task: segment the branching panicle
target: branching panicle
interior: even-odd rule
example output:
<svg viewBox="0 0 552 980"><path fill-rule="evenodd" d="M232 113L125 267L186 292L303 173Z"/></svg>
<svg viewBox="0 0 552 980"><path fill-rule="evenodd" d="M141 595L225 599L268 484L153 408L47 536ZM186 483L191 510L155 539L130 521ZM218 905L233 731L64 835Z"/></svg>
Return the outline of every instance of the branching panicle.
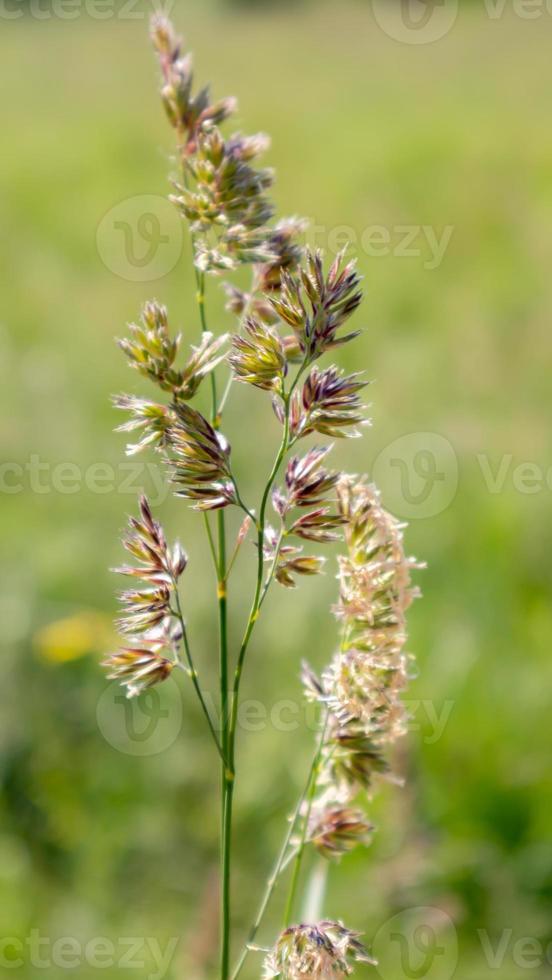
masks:
<svg viewBox="0 0 552 980"><path fill-rule="evenodd" d="M237 502L235 487L230 467L230 446L222 434L214 429L203 415L183 402L175 406L172 424L167 431L168 455L173 481L177 486L176 494L196 502L195 507L200 510L218 509Z"/></svg>
<svg viewBox="0 0 552 980"><path fill-rule="evenodd" d="M171 392L175 400L189 400L195 395L204 377L216 368L226 355L220 351L228 339L226 334L214 340L212 333L206 332L202 335L200 346L192 347L192 354L182 369L176 369L175 362L181 340L180 334L173 339L169 335L167 309L154 301L145 305L139 325L131 323L129 327L131 338L119 340L119 345L128 358L131 366L144 376L156 383L162 390Z"/></svg>
<svg viewBox="0 0 552 980"><path fill-rule="evenodd" d="M150 446L161 449L166 445L168 432L172 419L171 411L164 405L131 395L122 394L113 399L115 407L128 412L131 416L126 422L118 426L115 431L122 432L136 432L140 437L138 442L127 444L126 451L127 455L133 455Z"/></svg>
<svg viewBox="0 0 552 980"><path fill-rule="evenodd" d="M171 549L144 496L122 543L134 561L116 570L135 581L118 595L122 610L116 624L124 645L105 660L110 677L122 681L130 698L167 678L177 665L189 675L221 762L221 937L220 980L230 980L232 818L241 680L251 638L272 581L294 589L300 577L321 574L326 558L304 553L297 539L318 545L345 539L345 552L338 560L339 597L334 610L340 633L339 648L320 677L305 663L301 672L307 698L317 706L320 718L318 741L306 786L298 803L259 912L231 980L237 978L281 873L293 862L284 930L264 960L264 980L344 980L357 961L374 962L357 934L335 920L291 925L303 854L307 845L331 861L370 841L373 828L358 800L361 791L371 794L378 776L391 776L388 751L406 730L408 717L401 697L411 674L406 648L406 611L416 594L409 575L419 564L404 555L401 525L385 511L372 484L326 468L331 445L311 447L302 455L288 456L298 440L313 434L333 438L357 436L368 422L361 398L366 384L360 373L346 374L333 364L322 368L315 363L321 356L358 336L358 331L342 331L362 301L361 281L354 264L341 252L326 271L321 251L302 248L303 220L289 217L271 225L274 209L267 195L273 181L272 171L256 164L270 143L265 134L225 136L220 127L236 108L232 98L212 103L208 87L195 91L191 59L169 21L159 14L152 19L151 35L161 68L163 105L176 134L179 174L172 200L190 228L201 339L183 356L181 334L171 334L166 308L155 301L146 302L139 321L119 343L131 367L165 393L166 404L123 393L114 402L129 415L118 431L135 433L128 454L152 446L165 460L176 495L190 501L203 515L215 572L219 638L220 731L215 725L196 670L177 586L188 560L178 543ZM230 461L230 444L221 431L226 403L235 380L267 392L281 425L280 441L257 507L244 505ZM251 606L240 646L233 657L228 619L229 583L248 532L256 534L256 578ZM205 298L206 273L233 271L245 263L253 267L248 290L226 282L227 309L237 320L227 353L228 335L215 337L209 332ZM234 504L247 514L230 548L224 509ZM210 419L189 404L206 376L210 375ZM230 370L222 395L217 374L224 361ZM267 523L271 501L279 527Z"/></svg>
<svg viewBox="0 0 552 980"><path fill-rule="evenodd" d="M253 385L262 389L281 393L287 369L286 357L282 341L276 331L250 316L244 323L244 335L236 334L232 337L232 350L230 356L230 362L236 379Z"/></svg>
<svg viewBox="0 0 552 980"><path fill-rule="evenodd" d="M176 183L176 192L171 199L189 223L194 237L196 266L206 272L232 270L245 263L262 263L270 261L273 256L269 246L266 225L273 215L273 207L264 193L273 183L273 172L268 169L256 170L250 162L268 147L268 139L262 134L249 138L238 134L226 141L217 127L211 126L199 129L194 153L185 159L186 184Z"/></svg>
<svg viewBox="0 0 552 980"><path fill-rule="evenodd" d="M113 571L142 581L142 586L119 593L123 613L115 625L124 637L134 640L137 646L127 646L110 656L104 663L112 670L108 677L119 679L127 686L128 696L132 697L169 676L175 664L175 659L169 660L162 652L168 648L174 653L180 639L180 630L174 619L174 612L171 604L179 579L187 566L187 556L177 541L172 550L168 547L162 527L153 517L148 501L144 496L140 500L140 519L129 518L129 529L122 542L124 547L135 560L136 564L120 566Z"/></svg>
<svg viewBox="0 0 552 980"><path fill-rule="evenodd" d="M338 335L338 331L359 306L362 296L360 281L353 261L343 265L344 253L340 253L325 277L323 269L322 252L318 251L306 250L306 266L301 268L297 274L282 271L280 296L273 297L271 301L276 314L293 329L302 350L311 362L325 352L358 337L358 331L343 336Z"/></svg>
<svg viewBox="0 0 552 980"><path fill-rule="evenodd" d="M308 824L307 839L323 857L332 860L339 860L342 856L361 844L365 846L370 843L373 831L373 825L368 822L363 811L359 808L354 808L338 804L328 805L322 803L312 808Z"/></svg>
<svg viewBox="0 0 552 980"><path fill-rule="evenodd" d="M190 54L182 55L182 43L169 20L159 13L152 18L151 27L151 38L159 57L163 83L161 93L162 99L168 118L179 134L179 139L182 143L181 149L188 153L194 152L197 137L203 126L210 123L220 124L236 110L236 99L229 98L211 104L208 86L199 91L196 95L192 94L193 80L192 59Z"/></svg>
<svg viewBox="0 0 552 980"><path fill-rule="evenodd" d="M303 925L291 926L282 933L275 946L266 957L264 965L264 980L306 980L341 980L352 973L351 960L373 964L375 961L360 941L359 934L345 928L341 922L325 920L315 925Z"/></svg>

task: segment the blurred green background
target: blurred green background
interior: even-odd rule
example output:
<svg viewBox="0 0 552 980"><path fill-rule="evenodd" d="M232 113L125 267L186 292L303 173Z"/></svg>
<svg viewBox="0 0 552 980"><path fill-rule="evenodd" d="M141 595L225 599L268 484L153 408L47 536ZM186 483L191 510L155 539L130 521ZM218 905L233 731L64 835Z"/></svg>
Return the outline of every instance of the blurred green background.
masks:
<svg viewBox="0 0 552 980"><path fill-rule="evenodd" d="M339 461L351 470L374 472L389 507L410 521L407 549L429 563L420 578L425 598L412 609L410 647L419 660L419 675L412 688L414 724L396 759L405 787L385 786L370 807L378 830L372 847L332 868L324 912L375 938L382 980L423 975L448 980L455 965L462 980L549 974L552 825L550 690L552 686L550 376L552 149L550 109L552 19L544 4L538 17L523 17L514 5L463 4L451 29L435 43L409 44L381 29L394 4L376 20L370 3L342 1L338 4L177 3L172 14L195 54L198 77L239 98L239 127L271 133L278 213L307 215L316 226L315 243L335 252L346 228L365 278L366 300L356 319L363 337L339 356L342 364L371 376L374 425L362 440L339 447ZM99 972L84 956L51 953L54 941L69 936L82 945L101 936L115 943L117 962L102 975L158 977L154 957L124 948L125 937L181 938L165 977L212 977L217 915L218 772L190 691L169 682L129 720L97 663L110 644L115 582L107 569L121 560L119 533L144 483L170 533L178 533L192 555L182 591L202 673L212 689L216 660L213 584L200 521L183 503L162 494L151 456L129 471L109 395L122 390L148 392L128 370L112 342L148 297L164 301L189 342L198 330L187 237L165 201L172 140L158 101L156 66L148 44L145 7L102 19L77 3L70 18L16 2L3 8L0 38L4 146L1 156L3 285L0 312L2 435L1 695L0 937L43 937L42 968L27 944L19 967L14 947L1 943L5 975L63 977L71 970L86 980ZM312 735L304 728L297 673L302 656L321 667L332 654L334 577L329 574L292 593L274 590L254 639L243 696L257 701L241 728L236 816L236 950L250 919L308 764ZM242 481L254 499L278 433L261 392L241 389L231 396L227 428ZM443 910L453 923L442 937L447 956L424 964L423 935L404 960L386 954L386 922L419 906ZM235 648L252 586L253 552L244 554L235 577L232 637ZM221 288L211 280L207 312L215 330L229 329ZM281 925L277 901L259 938L268 943ZM260 958L252 954L244 977L259 976ZM435 236L446 245L439 258L431 244ZM123 953L144 965L125 968Z"/></svg>

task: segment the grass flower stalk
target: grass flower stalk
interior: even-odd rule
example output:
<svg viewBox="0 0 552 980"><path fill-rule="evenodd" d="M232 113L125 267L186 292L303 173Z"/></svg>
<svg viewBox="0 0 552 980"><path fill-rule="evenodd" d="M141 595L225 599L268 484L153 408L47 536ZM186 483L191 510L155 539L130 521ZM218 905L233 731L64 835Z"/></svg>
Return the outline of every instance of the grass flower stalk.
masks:
<svg viewBox="0 0 552 980"><path fill-rule="evenodd" d="M189 562L179 543L170 546L145 496L122 544L135 562L116 569L135 584L119 595L122 611L117 623L123 646L107 657L108 676L121 682L131 698L166 680L177 667L189 678L220 765L220 980L237 980L281 878L291 868L282 932L265 951L263 978L337 980L350 974L356 962L374 962L357 932L330 918L310 923L293 922L308 849L321 859L339 861L355 847L368 844L374 831L365 808L378 780L390 774L389 748L406 729L407 716L401 698L409 679L411 659L406 653L406 611L417 593L409 578L419 564L404 555L402 527L384 509L377 490L368 480L326 467L333 445L323 440L360 437L369 420L362 399L367 382L359 372L348 375L336 365L318 363L358 337L359 329L349 327L362 299L361 278L344 251L327 265L321 251L307 248L299 241L307 225L298 217L276 220L269 196L273 172L256 161L269 147L265 135L225 134L223 127L236 108L234 99L211 100L209 88L195 89L192 60L168 19L156 14L150 31L161 70L161 99L176 139L178 170L171 199L189 228L200 330L191 343L185 330L174 333L167 308L150 299L118 344L135 374L157 388L156 400L136 394L118 394L114 405L127 416L117 430L131 435L126 453L153 452L162 458L175 497L203 515L207 544L215 572L220 729L212 719L196 662L178 584ZM236 966L231 970L233 915L233 816L236 779L241 778L237 742L241 686L253 635L270 588L297 588L303 578L323 573L325 546L337 544L343 549L338 561L337 648L322 673L303 663L302 676L306 697L318 705L318 734L308 775ZM246 397L269 399L280 432L258 505L248 503L249 472L236 474L224 409L233 386ZM237 555L250 533L257 547L250 607L237 650L229 636L229 584ZM229 275L248 266L252 283L247 291L231 281L223 282L233 329L217 337L209 330L205 289L214 276ZM227 531L226 511L245 515L232 550ZM204 415L195 399L210 385L210 410ZM185 603L193 602L193 582Z"/></svg>

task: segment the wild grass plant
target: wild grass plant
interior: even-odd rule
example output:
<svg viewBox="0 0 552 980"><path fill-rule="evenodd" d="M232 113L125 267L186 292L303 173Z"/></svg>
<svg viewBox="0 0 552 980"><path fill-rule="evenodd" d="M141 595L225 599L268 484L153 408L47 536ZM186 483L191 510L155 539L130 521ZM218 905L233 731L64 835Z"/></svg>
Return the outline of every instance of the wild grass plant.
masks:
<svg viewBox="0 0 552 980"><path fill-rule="evenodd" d="M127 416L118 429L129 434L128 454L153 451L163 459L169 484L201 517L213 566L213 602L218 620L219 716L212 714L187 623L187 608L198 585L181 544L171 544L145 496L122 542L132 561L116 569L133 583L119 595L121 647L106 660L110 678L120 679L131 699L178 671L191 681L221 770L220 980L235 980L256 943L265 913L279 884L284 885L283 930L264 951L264 977L334 979L350 974L356 961L374 962L358 934L337 920L301 921L298 917L299 898L305 882L303 861L307 848L334 862L355 847L368 844L373 832L367 806L380 778L393 778L389 748L406 731L407 715L401 697L412 671L412 659L405 651L407 610L416 593L409 576L418 563L404 554L402 526L383 508L377 488L368 479L329 468L332 440L360 436L368 421L363 396L367 383L362 372L347 374L326 357L357 338L360 329L348 326L362 299L361 278L345 250L328 266L321 252L302 245L305 222L295 217L276 220L269 195L274 173L256 162L269 145L266 135L223 135L222 126L236 110L234 99L212 102L209 88L195 90L191 59L168 20L156 16L151 33L161 70L161 97L176 140L176 170L171 198L189 227L197 292L198 336L186 338L172 328L167 309L151 299L119 345L133 369L159 389L155 398L121 393L114 402ZM255 917L241 950L231 950L233 894L232 877L234 791L240 776L237 736L242 679L267 594L272 587L297 588L302 577L322 574L325 564L324 545L339 542L336 649L321 677L298 655L305 697L316 705L318 722L311 766ZM245 385L258 389L258 398L270 399L281 433L259 502L245 499L243 475L235 470L231 451L235 438L247 440L247 406L241 432L225 433L225 408ZM254 563L251 605L238 650L231 646L228 624L231 602L237 553L248 547ZM245 267L252 273L248 290L225 278L229 331L215 336L208 318L207 283L232 275ZM237 536L230 538L226 516L232 508L243 517ZM206 387L211 410L197 408Z"/></svg>

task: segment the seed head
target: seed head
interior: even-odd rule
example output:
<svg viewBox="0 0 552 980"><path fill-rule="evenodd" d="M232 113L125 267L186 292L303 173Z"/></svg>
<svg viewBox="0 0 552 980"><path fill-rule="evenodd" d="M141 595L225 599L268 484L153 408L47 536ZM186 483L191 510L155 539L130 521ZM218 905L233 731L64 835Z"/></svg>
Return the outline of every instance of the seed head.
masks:
<svg viewBox="0 0 552 980"><path fill-rule="evenodd" d="M170 674L174 666L174 662L162 656L160 652L163 648L161 644L149 644L138 647L126 647L112 654L104 661L103 665L109 668L108 679L120 680L127 689L127 697L132 698L137 696L144 690L165 680Z"/></svg>
<svg viewBox="0 0 552 980"><path fill-rule="evenodd" d="M287 368L285 354L282 342L279 336L274 330L250 316L244 324L244 335L236 334L232 336L232 348L230 359L234 374L237 380L251 384L262 389L280 393Z"/></svg>
<svg viewBox="0 0 552 980"><path fill-rule="evenodd" d="M417 592L411 585L410 576L412 569L421 567L414 559L404 556L401 525L382 507L378 491L365 481L342 475L337 484L338 510L344 521L347 554L339 559L339 600L334 610L342 629L340 649L323 676L318 694L314 685L309 684L309 693L329 707L330 715L325 756L326 763L322 781L328 787L333 787L338 798L348 800L359 788L370 789L375 774L389 772L385 754L387 746L406 733L408 718L401 696L411 674L411 659L403 652L406 641L406 612Z"/></svg>
<svg viewBox="0 0 552 980"><path fill-rule="evenodd" d="M339 254L325 277L323 269L322 253L306 250L306 265L295 274L283 271L281 277L281 294L270 299L278 316L293 329L303 352L309 360L314 360L326 351L358 337L358 331L344 336L338 336L337 332L357 308L361 301L360 279L355 269L355 262L350 262L343 266L343 253Z"/></svg>
<svg viewBox="0 0 552 980"><path fill-rule="evenodd" d="M126 447L126 455L133 455L150 446L161 449L165 446L172 419L170 410L163 405L128 394L122 394L113 398L113 403L116 408L129 412L130 416L129 420L117 427L115 431L120 432L136 432L140 434L139 442L134 443L128 443Z"/></svg>
<svg viewBox="0 0 552 980"><path fill-rule="evenodd" d="M369 424L358 394L366 387L367 382L360 381L358 372L347 376L334 365L322 370L314 365L300 391L296 391L292 397L290 409L290 430L294 441L316 431L329 437L354 437L360 434L356 426ZM283 423L284 409L280 399L274 398L273 405L277 416Z"/></svg>
<svg viewBox="0 0 552 980"><path fill-rule="evenodd" d="M295 217L281 219L269 233L267 241L267 245L272 255L272 259L268 262L255 267L255 288L264 294L276 296L280 293L282 282L282 274L291 274L296 272L303 256L303 248L298 242L299 237L306 231L307 220ZM271 316L274 318L274 309Z"/></svg>
<svg viewBox="0 0 552 980"><path fill-rule="evenodd" d="M367 845L371 838L373 827L367 820L362 810L337 804L329 805L322 803L312 807L308 829L308 839L323 857L336 860L359 845Z"/></svg>
<svg viewBox="0 0 552 980"><path fill-rule="evenodd" d="M236 110L236 100L229 98L211 104L208 86L194 95L192 94L193 80L192 59L190 54L182 55L182 40L176 33L169 19L160 14L155 14L151 21L151 36L154 47L159 57L162 76L161 97L170 122L175 127L183 144L181 148L185 154L194 152L197 137L203 126L212 123L220 124Z"/></svg>
<svg viewBox="0 0 552 980"><path fill-rule="evenodd" d="M273 172L267 169L256 170L250 162L267 148L268 140L263 134L247 138L238 133L226 141L216 126L208 125L198 131L194 154L187 158L186 164L189 175L188 186L176 183L176 193L171 199L190 223L195 245L195 263L204 273L236 269L242 263L262 263L270 261L273 256L268 244L266 225L273 213L273 208L265 195L273 180Z"/></svg>
<svg viewBox="0 0 552 980"><path fill-rule="evenodd" d="M115 622L120 633L135 640L137 646L127 646L110 656L104 663L113 670L109 677L121 679L128 687L129 697L167 677L174 664L160 653L166 647L172 645L179 638L173 627L171 601L179 579L187 566L187 558L178 541L171 550L168 545L161 525L154 519L147 499L143 496L140 500L140 518L129 517L129 528L122 541L124 547L135 560L136 564L123 565L112 571L140 580L143 585L120 593L119 597L122 607L122 616Z"/></svg>
<svg viewBox="0 0 552 980"><path fill-rule="evenodd" d="M374 964L375 962L359 939L359 934L347 929L341 922L325 920L315 925L303 924L289 927L281 934L274 947L267 955L264 965L264 980L307 980L341 980L353 972L351 961L356 961Z"/></svg>
<svg viewBox="0 0 552 980"><path fill-rule="evenodd" d="M167 434L168 451L167 455L172 472L172 480L178 487L176 494L197 502L195 508L200 510L217 509L236 502L235 487L230 468L230 447L224 436L213 428L203 415L185 403L180 403L175 406L173 420Z"/></svg>
<svg viewBox="0 0 552 980"><path fill-rule="evenodd" d="M302 548L289 545L282 545L276 532L272 527L268 526L265 530L265 538L263 552L265 562L272 566L276 559L275 577L279 584L287 588L295 588L297 584L294 577L300 575L313 576L321 573L326 559L319 556L303 556Z"/></svg>
<svg viewBox="0 0 552 980"><path fill-rule="evenodd" d="M129 359L131 366L141 374L158 384L163 390L171 392L175 399L189 399L194 396L203 378L223 360L225 355L219 352L227 339L227 334L214 340L212 333L204 332L199 347L192 347L192 353L183 369L178 370L174 364L180 344L181 335L171 339L168 327L167 309L153 301L146 304L143 310L140 324L130 324L129 328L131 335L130 339L119 340L119 345Z"/></svg>
<svg viewBox="0 0 552 980"><path fill-rule="evenodd" d="M339 530L345 522L340 514L331 512L329 508L323 507L301 516L290 526L288 533L310 541L324 543L339 540L340 535Z"/></svg>
<svg viewBox="0 0 552 980"><path fill-rule="evenodd" d="M329 471L321 465L332 448L332 445L324 447L315 447L302 457L296 456L291 458L286 468L285 481L285 491L280 491L280 497L285 501L285 512L293 507L300 508L319 505L325 503L330 496L335 499L335 489L339 476L337 472Z"/></svg>

